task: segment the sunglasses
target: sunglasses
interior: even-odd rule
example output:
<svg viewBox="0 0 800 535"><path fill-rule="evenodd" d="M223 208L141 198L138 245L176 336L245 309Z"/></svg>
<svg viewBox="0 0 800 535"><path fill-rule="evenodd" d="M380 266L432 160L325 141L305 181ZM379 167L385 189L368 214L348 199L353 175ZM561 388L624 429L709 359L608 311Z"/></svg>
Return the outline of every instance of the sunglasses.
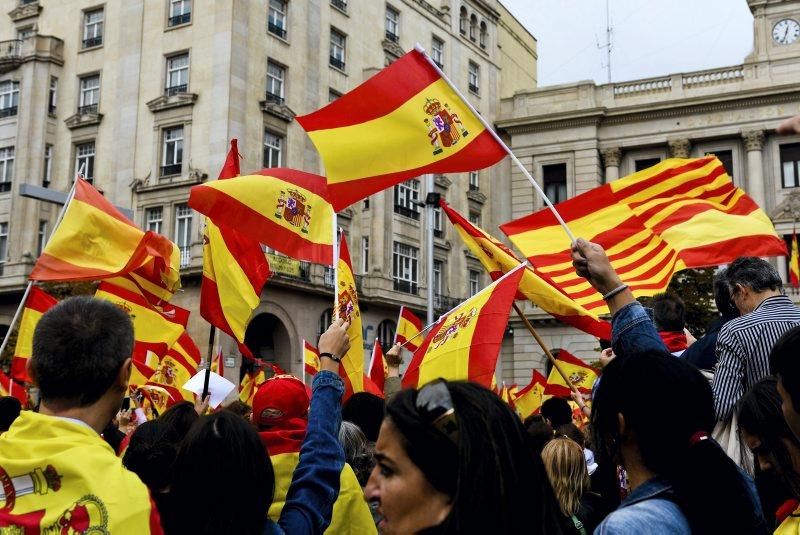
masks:
<svg viewBox="0 0 800 535"><path fill-rule="evenodd" d="M418 393L415 405L417 411L425 420L448 438L454 445L458 445L458 435L459 427L453 402L446 383L442 380L437 380L425 385Z"/></svg>

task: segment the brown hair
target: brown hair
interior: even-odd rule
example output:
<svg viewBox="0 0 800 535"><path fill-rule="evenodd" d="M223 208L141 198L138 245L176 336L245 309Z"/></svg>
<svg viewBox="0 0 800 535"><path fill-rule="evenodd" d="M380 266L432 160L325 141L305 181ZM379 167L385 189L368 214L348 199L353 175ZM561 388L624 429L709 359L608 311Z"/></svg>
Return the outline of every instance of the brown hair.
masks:
<svg viewBox="0 0 800 535"><path fill-rule="evenodd" d="M552 486L561 510L564 515L569 517L577 513L580 507L582 494L590 489L590 481L582 448L571 439L558 437L548 442L543 449L542 454L546 472Z"/></svg>

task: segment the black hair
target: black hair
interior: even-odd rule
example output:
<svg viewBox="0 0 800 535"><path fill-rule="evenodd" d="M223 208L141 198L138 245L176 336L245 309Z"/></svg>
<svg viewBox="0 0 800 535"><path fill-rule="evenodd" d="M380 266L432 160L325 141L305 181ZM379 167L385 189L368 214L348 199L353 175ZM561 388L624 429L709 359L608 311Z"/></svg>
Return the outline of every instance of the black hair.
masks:
<svg viewBox="0 0 800 535"><path fill-rule="evenodd" d="M63 300L45 313L36 326L33 338L33 354L30 360L33 378L40 391L41 399L46 403L66 408L89 406L99 400L115 383L123 363L131 356L134 342L133 326L128 315L112 303L87 296L78 296Z"/></svg>
<svg viewBox="0 0 800 535"><path fill-rule="evenodd" d="M376 442L379 434L381 424L385 415L385 400L375 395L365 392L360 392L352 395L344 404L342 410L342 419L356 424L362 431L370 442Z"/></svg>
<svg viewBox="0 0 800 535"><path fill-rule="evenodd" d="M685 305L682 299L676 294L671 292L656 294L652 299L651 304L653 311L653 320L657 330L661 331L676 332L682 332L685 326Z"/></svg>
<svg viewBox="0 0 800 535"><path fill-rule="evenodd" d="M555 429L562 425L573 422L572 411L567 400L566 399L554 397L546 400L542 404L540 412L542 416L549 421L553 429Z"/></svg>
<svg viewBox="0 0 800 535"><path fill-rule="evenodd" d="M16 418L20 415L21 409L21 403L17 398L10 396L0 397L0 433L7 431Z"/></svg>
<svg viewBox="0 0 800 535"><path fill-rule="evenodd" d="M578 444L581 448L585 448L586 441L582 431L573 423L565 424L558 427L555 431L556 436L563 436L572 440Z"/></svg>
<svg viewBox="0 0 800 535"><path fill-rule="evenodd" d="M593 398L592 417L595 449L599 465L620 463L621 443L634 443L646 468L670 482L674 492L673 499L685 514L693 533L752 533L764 531L763 518L749 491L745 478L736 465L714 440L702 437L711 433L715 423L713 396L709 383L694 366L665 352L651 351L636 354L619 355L604 369L603 378ZM620 434L619 414L624 418L625 432Z"/></svg>
<svg viewBox="0 0 800 535"><path fill-rule="evenodd" d="M546 443L553 439L554 435L553 427L548 423L541 414L534 414L525 419L524 425L530 438L531 446L536 454L539 456Z"/></svg>
<svg viewBox="0 0 800 535"><path fill-rule="evenodd" d="M228 411L222 411L199 418L193 425L178 452L173 468L170 487L170 508L162 514L166 534L183 533L204 534L233 533L247 535L259 535L263 533L268 511L273 499L275 478L272 466L255 428L240 416ZM203 506L201 502L206 499L208 489L225 489L220 492L214 491L214 507Z"/></svg>
<svg viewBox="0 0 800 535"><path fill-rule="evenodd" d="M770 372L774 375L778 376L785 391L789 394L793 408L796 412L800 412L800 361L797 357L800 347L800 326L793 328L782 335L775 344L772 349L770 355Z"/></svg>
<svg viewBox="0 0 800 535"><path fill-rule="evenodd" d="M749 287L752 291L758 293L770 290L776 291L782 289L782 281L778 272L768 261L757 257L739 257L727 266L725 277L726 281L732 291L738 284Z"/></svg>
<svg viewBox="0 0 800 535"><path fill-rule="evenodd" d="M168 430L160 419L156 419L144 423L138 426L131 436L122 460L124 466L129 470L137 474L154 495L164 491L169 485L169 472L176 458L178 447L178 443L171 441L168 437Z"/></svg>
<svg viewBox="0 0 800 535"><path fill-rule="evenodd" d="M723 268L716 273L713 280L713 285L714 301L719 312L722 316L734 318L741 314L731 299L731 288L728 283L727 276L727 269Z"/></svg>
<svg viewBox="0 0 800 535"><path fill-rule="evenodd" d="M387 405L387 416L403 437L403 447L410 459L422 472L433 487L452 497L452 509L437 533L512 533L516 532L561 533L559 508L547 478L541 458L532 454L528 435L517 415L495 394L482 386L471 383L446 383L454 407L458 428L457 445L416 410L417 391L409 389L398 392Z"/></svg>
<svg viewBox="0 0 800 535"><path fill-rule="evenodd" d="M180 443L185 437L194 423L198 420L199 416L195 409L194 404L188 401L183 401L174 405L161 414L158 420L165 429L168 437L176 445Z"/></svg>

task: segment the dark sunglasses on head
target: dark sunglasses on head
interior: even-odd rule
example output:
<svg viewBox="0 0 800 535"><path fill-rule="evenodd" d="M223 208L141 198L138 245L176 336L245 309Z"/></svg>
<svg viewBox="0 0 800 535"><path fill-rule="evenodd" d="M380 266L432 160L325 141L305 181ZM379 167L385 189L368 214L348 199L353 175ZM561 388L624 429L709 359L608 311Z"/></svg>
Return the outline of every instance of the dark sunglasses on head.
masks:
<svg viewBox="0 0 800 535"><path fill-rule="evenodd" d="M437 380L423 386L418 392L415 405L418 412L424 419L447 437L454 445L458 445L458 423L453 402L446 383L442 380Z"/></svg>

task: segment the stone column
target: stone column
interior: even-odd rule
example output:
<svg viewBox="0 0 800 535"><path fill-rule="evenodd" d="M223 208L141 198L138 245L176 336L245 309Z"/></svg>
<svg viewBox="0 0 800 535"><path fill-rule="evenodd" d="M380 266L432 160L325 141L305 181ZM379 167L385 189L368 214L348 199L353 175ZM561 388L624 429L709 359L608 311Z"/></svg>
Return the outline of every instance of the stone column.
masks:
<svg viewBox="0 0 800 535"><path fill-rule="evenodd" d="M611 182L619 178L619 166L621 158L621 148L609 148L601 150L602 157L605 167L605 183Z"/></svg>
<svg viewBox="0 0 800 535"><path fill-rule="evenodd" d="M747 193L762 209L766 210L765 199L765 190L763 172L763 159L762 151L765 139L764 130L749 130L741 132L744 140L747 157Z"/></svg>
<svg viewBox="0 0 800 535"><path fill-rule="evenodd" d="M691 145L689 139L671 139L673 140L668 140L668 144L670 152L670 156L673 158L689 158Z"/></svg>

